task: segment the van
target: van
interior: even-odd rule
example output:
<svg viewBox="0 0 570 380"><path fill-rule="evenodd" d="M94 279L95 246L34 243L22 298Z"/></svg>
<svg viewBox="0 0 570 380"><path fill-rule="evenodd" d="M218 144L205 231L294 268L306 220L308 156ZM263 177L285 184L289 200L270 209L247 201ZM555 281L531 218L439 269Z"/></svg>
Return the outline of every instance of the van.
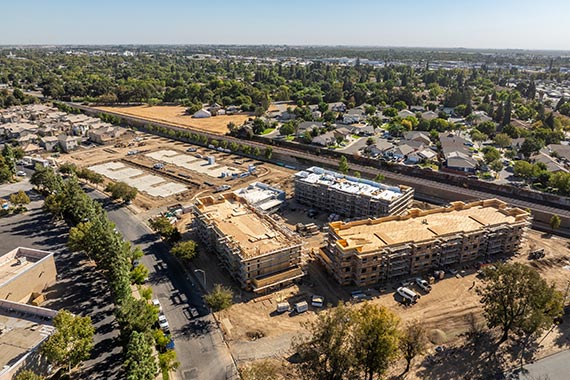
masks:
<svg viewBox="0 0 570 380"><path fill-rule="evenodd" d="M276 312L279 313L283 313L287 311L289 311L290 307L289 303L285 301L286 302L281 302L277 303Z"/></svg>
<svg viewBox="0 0 570 380"><path fill-rule="evenodd" d="M418 294L406 287L400 287L397 289L397 293L406 301L411 303L415 303L420 297Z"/></svg>
<svg viewBox="0 0 570 380"><path fill-rule="evenodd" d="M295 311L300 314L301 313L306 312L308 309L308 304L306 301L302 301L295 304Z"/></svg>

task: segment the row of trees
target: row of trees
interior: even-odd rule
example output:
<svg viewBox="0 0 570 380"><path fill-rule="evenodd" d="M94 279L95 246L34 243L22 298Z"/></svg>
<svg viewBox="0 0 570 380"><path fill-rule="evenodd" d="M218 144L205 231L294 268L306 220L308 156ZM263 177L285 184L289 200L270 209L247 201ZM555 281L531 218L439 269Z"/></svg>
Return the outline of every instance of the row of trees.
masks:
<svg viewBox="0 0 570 380"><path fill-rule="evenodd" d="M65 218L72 226L69 233L68 247L74 251L83 251L94 261L109 283L114 302L116 306L115 313L121 332L121 337L125 350L125 370L129 379L153 379L157 369L157 364L152 352L153 339L152 330L157 320L158 310L145 299L136 299L132 296L131 287L132 280L140 283L140 266L134 267L133 262L142 256L142 251L123 239L99 203L91 199L81 188L73 171L66 180L49 168L38 167L31 180L46 196L44 207L56 218ZM131 360L136 357L136 366Z"/></svg>

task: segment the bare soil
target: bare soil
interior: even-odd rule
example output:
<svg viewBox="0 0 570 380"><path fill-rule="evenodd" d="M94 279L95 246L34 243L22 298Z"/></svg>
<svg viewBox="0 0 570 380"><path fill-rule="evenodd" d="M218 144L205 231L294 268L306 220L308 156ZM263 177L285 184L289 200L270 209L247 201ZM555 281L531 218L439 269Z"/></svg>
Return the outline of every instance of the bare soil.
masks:
<svg viewBox="0 0 570 380"><path fill-rule="evenodd" d="M144 105L142 106L116 107L97 107L99 110L119 113L125 115L144 118L153 121L168 123L183 127L188 127L205 131L221 135L225 135L228 131L227 126L230 122L240 125L249 118L253 116L242 113L234 115L221 115L208 118L194 118L190 115L186 114L186 108L182 106L152 106Z"/></svg>

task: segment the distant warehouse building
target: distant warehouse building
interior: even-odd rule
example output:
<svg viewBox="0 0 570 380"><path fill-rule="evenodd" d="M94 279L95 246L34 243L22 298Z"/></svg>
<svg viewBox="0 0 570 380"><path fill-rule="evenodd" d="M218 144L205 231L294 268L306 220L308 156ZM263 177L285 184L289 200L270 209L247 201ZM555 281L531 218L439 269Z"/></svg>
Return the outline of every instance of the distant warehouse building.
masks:
<svg viewBox="0 0 570 380"><path fill-rule="evenodd" d="M427 210L412 209L405 215L355 221L347 223L337 222L330 223L325 247L320 251L321 259L338 282L343 285L355 284L361 286L393 279L403 278L432 270L485 258L490 258L499 253L510 254L518 250L524 232L530 223L530 214L520 208L509 208L506 203L496 199L491 199L466 204L462 202L453 202L450 207Z"/></svg>
<svg viewBox="0 0 570 380"><path fill-rule="evenodd" d="M199 198L194 205L194 221L197 234L206 245L214 250L226 268L244 289L259 293L278 288L283 285L288 284L304 275L301 265L301 256L302 242L296 234L279 224L269 216L260 212L247 204L243 199L232 192L217 196L211 196Z"/></svg>
<svg viewBox="0 0 570 380"><path fill-rule="evenodd" d="M365 179L348 176L335 172L326 170L319 167L313 167L295 174L295 199L299 202L322 210L339 214L348 217L374 217L401 214L412 205L414 192L413 188L406 186L390 186Z"/></svg>

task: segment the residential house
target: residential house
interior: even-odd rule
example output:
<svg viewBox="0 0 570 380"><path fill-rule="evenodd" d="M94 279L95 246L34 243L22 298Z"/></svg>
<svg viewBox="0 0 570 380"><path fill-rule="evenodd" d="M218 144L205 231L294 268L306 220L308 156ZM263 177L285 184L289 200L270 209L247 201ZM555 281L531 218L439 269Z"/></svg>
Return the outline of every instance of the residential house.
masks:
<svg viewBox="0 0 570 380"><path fill-rule="evenodd" d="M42 152L43 150L43 148L36 144L32 143L29 143L22 146L22 149L25 155L30 155Z"/></svg>
<svg viewBox="0 0 570 380"><path fill-rule="evenodd" d="M365 120L366 116L364 110L360 108L353 108L349 110L343 115L343 123L346 124L353 124L358 123L364 120Z"/></svg>
<svg viewBox="0 0 570 380"><path fill-rule="evenodd" d="M398 160L400 161L405 159L408 155L416 151L417 150L413 147L405 143L395 146L392 152L392 156Z"/></svg>
<svg viewBox="0 0 570 380"><path fill-rule="evenodd" d="M348 137L352 132L348 128L344 127L340 127L333 130L335 137L341 137L344 139Z"/></svg>
<svg viewBox="0 0 570 380"><path fill-rule="evenodd" d="M405 109L398 112L398 116L401 118L404 118L412 116L415 117L415 113L407 109Z"/></svg>
<svg viewBox="0 0 570 380"><path fill-rule="evenodd" d="M3 127L5 132L6 138L11 139L16 139L26 133L35 133L38 128L36 125L28 123L22 122L12 123L4 124Z"/></svg>
<svg viewBox="0 0 570 380"><path fill-rule="evenodd" d="M408 131L403 134L403 138L407 141L417 141L427 146L431 145L431 141L430 136L426 132L420 131Z"/></svg>
<svg viewBox="0 0 570 380"><path fill-rule="evenodd" d="M73 136L63 135L59 135L58 137L58 141L60 146L64 152L69 152L78 148L79 144L79 138Z"/></svg>
<svg viewBox="0 0 570 380"><path fill-rule="evenodd" d="M428 121L439 117L437 112L432 111L425 111L427 112L423 112L421 116L422 118L423 119L428 120Z"/></svg>
<svg viewBox="0 0 570 380"><path fill-rule="evenodd" d="M552 155L552 152L562 159L568 163L570 163L570 145L556 144L551 144L547 146L548 150Z"/></svg>
<svg viewBox="0 0 570 380"><path fill-rule="evenodd" d="M385 157L388 156L388 152L390 152L394 147L394 145L390 142L384 139L377 139L375 143L366 147L364 151L373 157L381 156Z"/></svg>
<svg viewBox="0 0 570 380"><path fill-rule="evenodd" d="M468 155L462 152L456 151L449 153L446 159L446 166L448 169L462 172L467 173L475 173L477 166L477 161Z"/></svg>
<svg viewBox="0 0 570 380"><path fill-rule="evenodd" d="M109 141L119 137L125 130L119 127L114 127L109 125L109 126L104 127L92 130L89 131L89 140L99 144L103 144Z"/></svg>
<svg viewBox="0 0 570 380"><path fill-rule="evenodd" d="M474 144L457 134L450 132L439 133L442 155L444 156L445 162L448 169L459 171L465 173L475 172L477 165L477 161L472 158L472 153L470 147Z"/></svg>
<svg viewBox="0 0 570 380"><path fill-rule="evenodd" d="M552 157L547 153L547 149L542 149L539 153L532 156L531 159L536 163L543 163L546 167L549 172L554 173L559 172L563 172L567 173L569 172L563 165L559 163Z"/></svg>
<svg viewBox="0 0 570 380"><path fill-rule="evenodd" d="M299 123L299 124L297 128L297 137L302 137L306 131L311 132L311 131L316 128L320 128L319 129L324 127L324 124L321 122L306 121Z"/></svg>
<svg viewBox="0 0 570 380"><path fill-rule="evenodd" d="M333 131L329 131L315 137L311 140L311 143L317 145L324 146L328 146L336 144L336 137L334 132Z"/></svg>
<svg viewBox="0 0 570 380"><path fill-rule="evenodd" d="M34 133L28 132L24 132L26 133L21 134L19 138L18 137L16 141L17 141L19 145L24 145L30 143L35 143L40 138Z"/></svg>
<svg viewBox="0 0 570 380"><path fill-rule="evenodd" d="M487 115L488 114L484 111L474 111L471 115L470 119L471 119L472 124L477 125L481 123L493 121L493 119Z"/></svg>
<svg viewBox="0 0 570 380"><path fill-rule="evenodd" d="M334 103L329 103L328 106L329 110L333 112L338 112L342 113L346 112L347 108L345 104L341 102L336 102Z"/></svg>
<svg viewBox="0 0 570 380"><path fill-rule="evenodd" d="M57 137L53 136L45 136L40 139L40 146L42 146L45 150L50 152L54 150L55 147L59 145L59 141Z"/></svg>
<svg viewBox="0 0 570 380"><path fill-rule="evenodd" d="M375 135L376 131L376 129L371 125L365 125L361 126L356 126L352 127L352 132L360 136L371 136Z"/></svg>

